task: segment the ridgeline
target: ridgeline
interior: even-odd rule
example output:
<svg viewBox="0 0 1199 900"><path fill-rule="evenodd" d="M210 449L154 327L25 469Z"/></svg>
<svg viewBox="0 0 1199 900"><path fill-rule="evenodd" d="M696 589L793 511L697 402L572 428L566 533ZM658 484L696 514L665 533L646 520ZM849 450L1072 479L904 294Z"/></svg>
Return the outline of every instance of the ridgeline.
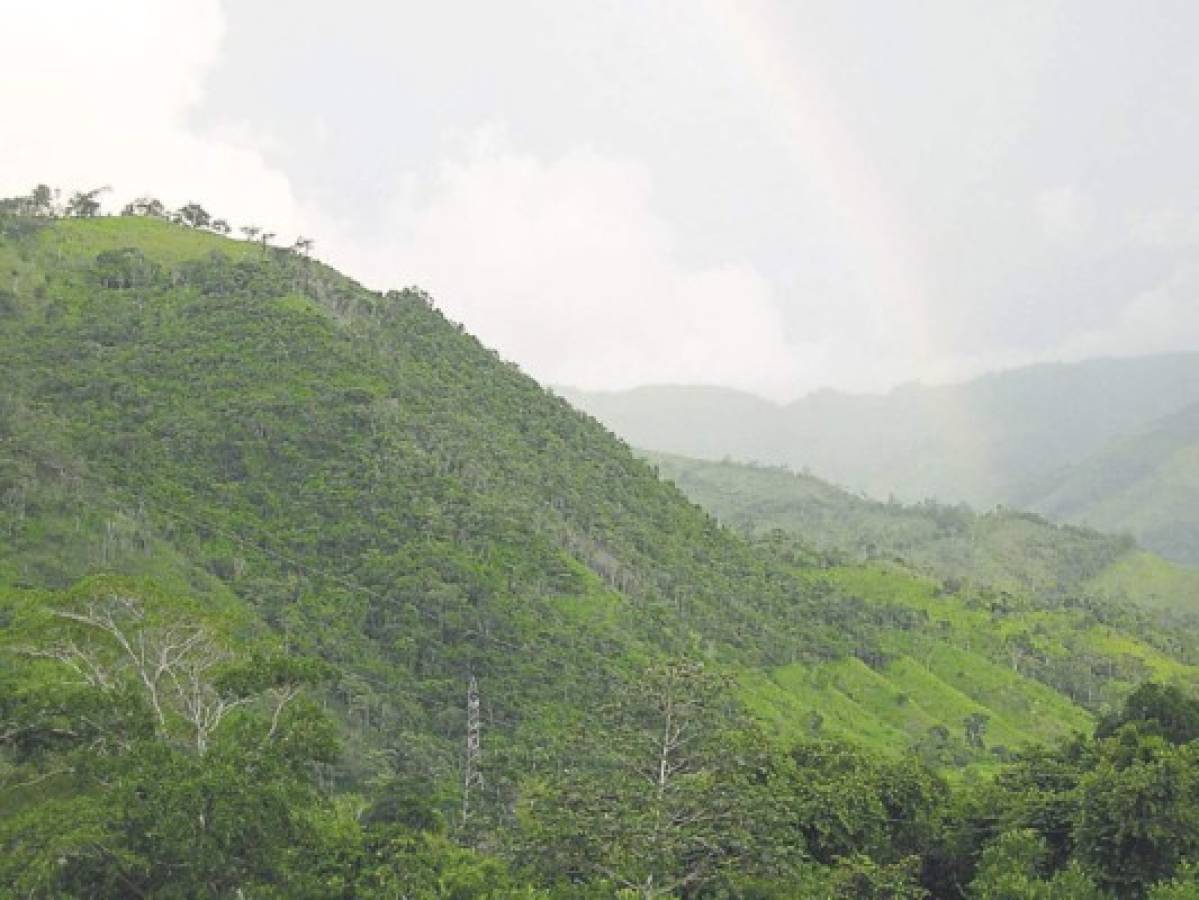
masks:
<svg viewBox="0 0 1199 900"><path fill-rule="evenodd" d="M1069 881L1119 893L1187 874L1190 843L1112 855L1107 791L1149 764L1194 780L1189 728L1154 738L1167 714L1123 705L1146 678L1193 688L1199 675L1190 621L1086 591L946 576L914 563L843 555L800 535L738 534L689 499L611 434L445 319L421 290L371 292L297 250L238 240L139 208L121 217L58 217L9 203L0 223L0 809L0 896L648 896L955 896L1022 866L1029 884ZM464 790L467 684L479 684L482 777ZM1191 816L1189 786L1161 816ZM1084 775L1092 763L1119 771L1103 783ZM1146 746L1134 760L1119 755L1141 731ZM1160 703L1190 711L1187 694L1166 693ZM1049 789L1039 779L1046 768L1065 775Z"/></svg>

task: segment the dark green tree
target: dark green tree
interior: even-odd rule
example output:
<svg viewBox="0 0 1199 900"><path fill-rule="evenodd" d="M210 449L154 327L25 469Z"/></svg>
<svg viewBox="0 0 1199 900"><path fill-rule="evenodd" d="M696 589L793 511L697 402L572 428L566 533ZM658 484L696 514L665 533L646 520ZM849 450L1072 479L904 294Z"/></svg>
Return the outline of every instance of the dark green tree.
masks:
<svg viewBox="0 0 1199 900"><path fill-rule="evenodd" d="M71 217L80 218L90 218L99 214L101 207L99 196L110 189L106 187L101 187L84 192L77 192L72 195L67 205L66 214Z"/></svg>
<svg viewBox="0 0 1199 900"><path fill-rule="evenodd" d="M1100 738L1110 737L1127 724L1135 724L1141 733L1158 735L1175 744L1181 744L1199 739L1199 700L1191 696L1175 685L1164 685L1148 682L1141 685L1127 697L1119 711L1103 718L1096 729L1096 736Z"/></svg>
<svg viewBox="0 0 1199 900"><path fill-rule="evenodd" d="M137 198L126 205L122 211L122 215L143 216L157 218L167 218L167 212L163 203L155 197L143 196Z"/></svg>
<svg viewBox="0 0 1199 900"><path fill-rule="evenodd" d="M54 214L54 192L47 184L38 184L31 193L29 200L29 213L35 216L49 216Z"/></svg>
<svg viewBox="0 0 1199 900"><path fill-rule="evenodd" d="M990 716L984 713L977 712L969 715L963 721L964 737L967 745L976 749L983 749L985 745L985 737Z"/></svg>
<svg viewBox="0 0 1199 900"><path fill-rule="evenodd" d="M210 226L212 222L212 216L200 204L194 203L189 203L179 209L177 214L181 222L186 225L193 228L206 228Z"/></svg>
<svg viewBox="0 0 1199 900"><path fill-rule="evenodd" d="M1153 883L1172 878L1181 863L1199 858L1199 743L1175 747L1156 736L1143 736L1128 726L1105 744L1102 761L1079 782L1079 808L1073 834L1078 858L1098 873L1103 884L1122 896L1142 896Z"/></svg>

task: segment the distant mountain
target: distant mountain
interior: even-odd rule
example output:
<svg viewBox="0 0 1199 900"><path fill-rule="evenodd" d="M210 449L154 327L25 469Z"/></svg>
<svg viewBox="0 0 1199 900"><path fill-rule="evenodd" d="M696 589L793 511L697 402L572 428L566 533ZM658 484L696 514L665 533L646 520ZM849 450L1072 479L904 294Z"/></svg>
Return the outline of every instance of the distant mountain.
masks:
<svg viewBox="0 0 1199 900"><path fill-rule="evenodd" d="M1064 474L1117 441L1135 436L1199 400L1199 352L1128 359L1104 359L1072 364L1038 365L985 376L960 384L929 387L909 384L884 395L855 395L823 390L781 407L721 389L692 388L684 392L678 388L643 388L632 392L600 394L566 390L567 399L594 415L635 446L697 458L754 461L810 470L829 480L878 498L894 497L911 502L931 498L948 503L966 502L981 509L1000 504L1039 509L1074 520L1071 503L1046 501ZM1183 560L1199 554L1199 545L1184 535L1167 539L1156 532L1142 532L1147 546Z"/></svg>
<svg viewBox="0 0 1199 900"><path fill-rule="evenodd" d="M676 452L701 458L719 458L728 455L741 459L757 459L787 453L785 436L778 433L779 406L752 394L722 387L692 386L655 386L615 392L588 392L566 387L555 387L555 391L575 406L589 413L636 446Z"/></svg>
<svg viewBox="0 0 1199 900"><path fill-rule="evenodd" d="M1119 440L1049 481L1051 486L1031 504L1037 509L1057 519L1083 523L1109 531L1127 532L1169 558L1199 565L1199 403L1154 423L1142 433Z"/></svg>

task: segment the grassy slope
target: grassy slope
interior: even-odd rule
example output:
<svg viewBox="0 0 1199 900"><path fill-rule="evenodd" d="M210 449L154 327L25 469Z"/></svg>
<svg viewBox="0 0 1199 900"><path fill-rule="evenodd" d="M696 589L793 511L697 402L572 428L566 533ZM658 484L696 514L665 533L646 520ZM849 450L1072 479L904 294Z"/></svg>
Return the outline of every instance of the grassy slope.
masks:
<svg viewBox="0 0 1199 900"><path fill-rule="evenodd" d="M891 630L890 618L934 602L908 575L852 569L796 574L720 528L595 423L570 409L428 308L419 295L373 295L315 264L152 220L106 219L59 223L23 240L0 240L0 263L15 276L0 341L7 394L0 400L0 585L63 586L98 568L142 574L210 602L236 603L284 636L295 650L331 658L344 672L330 698L355 736L351 746L387 751L403 765L452 774L460 726L461 686L467 670L481 675L494 752L515 770L531 764L557 722L602 697L609 684L653 656L691 650L741 675L749 703L791 737L807 728L807 712L818 706L832 731L896 750L939 723L956 734L967 711L989 711L992 743L1047 736L1086 722L1087 714L1060 695L941 634ZM95 255L132 246L157 267L140 286L110 290L96 282ZM364 777L376 763L362 751L349 760L346 777ZM938 616L966 615L961 600L938 599ZM850 653L887 654L887 665L871 669Z"/></svg>
<svg viewBox="0 0 1199 900"><path fill-rule="evenodd" d="M1103 701L1069 671L1073 659L1122 659L1124 668L1108 684L1118 692L1149 676L1195 683L1196 671L1161 650L1170 640L1151 642L1096 620L1070 605L1070 596L1091 594L1154 609L1195 610L1199 574L1092 531L1055 525L1021 513L999 511L980 516L962 508L884 504L847 493L813 477L775 468L699 461L647 453L662 475L738 530L761 534L772 529L788 530L828 559L861 560L867 564L841 565L816 576L846 594L922 612L924 627L891 629L883 642L891 658L874 672L855 659L829 667L785 667L749 683L750 698L765 717L803 733L816 710L824 716L823 727L837 734L856 729L878 745L919 738L927 732L929 711L942 722L985 710L992 718L991 740L1007 746L1085 728L1088 718L1058 691L1027 688L1022 673L1069 688L1075 698L1094 708ZM964 595L944 592L945 580L966 588ZM902 556L906 565L888 562Z"/></svg>
<svg viewBox="0 0 1199 900"><path fill-rule="evenodd" d="M1127 532L1169 558L1183 563L1199 564L1199 419L1199 404L1156 423L1142 434L1119 441L1062 474L1034 506L1057 518L1085 523L1096 527Z"/></svg>
<svg viewBox="0 0 1199 900"><path fill-rule="evenodd" d="M1126 554L1087 583L1087 587L1098 594L1164 608L1187 609L1199 605L1199 570L1170 562L1155 554L1143 551Z"/></svg>
<svg viewBox="0 0 1199 900"><path fill-rule="evenodd" d="M823 733L850 736L881 751L923 742L936 724L960 736L963 720L974 712L989 717L988 744L1010 748L1033 741L1052 740L1091 727L1093 719L1080 705L1103 706L1101 696L1077 696L1077 702L1037 680L1037 661L1011 651L1031 636L1037 653L1060 666L1075 658L1123 661L1123 667L1106 681L1107 705L1147 677L1199 686L1199 669L1122 630L1090 621L1076 612L1032 610L1002 611L942 593L934 581L890 565L831 569L816 577L829 580L848 595L927 613L925 626L893 629L886 637L886 661L872 667L855 658L818 665L795 664L749 675L743 683L750 706L783 734L795 738L813 734L813 715L818 712Z"/></svg>

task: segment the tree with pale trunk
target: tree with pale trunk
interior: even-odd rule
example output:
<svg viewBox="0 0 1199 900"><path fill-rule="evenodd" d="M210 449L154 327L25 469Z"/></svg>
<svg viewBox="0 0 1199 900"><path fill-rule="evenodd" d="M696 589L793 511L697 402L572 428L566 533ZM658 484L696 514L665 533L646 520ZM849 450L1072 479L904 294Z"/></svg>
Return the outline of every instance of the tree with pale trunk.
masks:
<svg viewBox="0 0 1199 900"><path fill-rule="evenodd" d="M569 755L560 775L528 793L519 811L527 840L526 849L547 872L567 873L578 881L603 882L644 899L692 894L719 875L744 850L757 811L744 781L742 763L753 756L737 738L738 714L727 679L699 662L684 660L656 665L628 684L580 735L578 754L599 751L598 760Z"/></svg>

